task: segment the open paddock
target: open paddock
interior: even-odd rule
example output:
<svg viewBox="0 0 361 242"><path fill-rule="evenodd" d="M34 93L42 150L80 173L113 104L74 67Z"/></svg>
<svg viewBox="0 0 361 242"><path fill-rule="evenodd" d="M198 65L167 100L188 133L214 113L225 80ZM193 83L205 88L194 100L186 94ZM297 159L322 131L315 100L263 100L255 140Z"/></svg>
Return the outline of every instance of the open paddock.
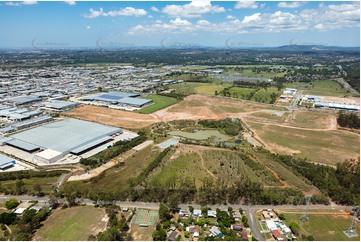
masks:
<svg viewBox="0 0 361 242"><path fill-rule="evenodd" d="M88 240L90 235L95 235L100 232L106 229L108 220L108 217L105 211L105 209L97 208L93 206L80 206L64 209L58 209L52 212L49 218L43 222L44 224L40 229L35 232L34 240L57 241L81 241Z"/></svg>
<svg viewBox="0 0 361 242"><path fill-rule="evenodd" d="M359 135L354 133L338 130L312 130L295 128L283 126L279 126L270 124L265 124L247 121L247 123L253 132L265 143L267 148L275 153L286 154L292 154L298 157L304 157L308 158L313 162L330 165L334 165L347 159L354 159L359 157L360 148L359 145Z"/></svg>
<svg viewBox="0 0 361 242"><path fill-rule="evenodd" d="M309 221L304 222L300 221L300 216L302 215L303 211L292 210L292 212L288 211L279 211L279 213L284 213L286 218L285 222L288 226L292 222L299 224L300 230L300 235L311 235L318 241L360 241L360 236L352 238L347 237L343 232L345 230L350 226L352 218L347 212L338 210L334 211L310 211L309 216ZM360 235L360 223L356 222L357 233Z"/></svg>

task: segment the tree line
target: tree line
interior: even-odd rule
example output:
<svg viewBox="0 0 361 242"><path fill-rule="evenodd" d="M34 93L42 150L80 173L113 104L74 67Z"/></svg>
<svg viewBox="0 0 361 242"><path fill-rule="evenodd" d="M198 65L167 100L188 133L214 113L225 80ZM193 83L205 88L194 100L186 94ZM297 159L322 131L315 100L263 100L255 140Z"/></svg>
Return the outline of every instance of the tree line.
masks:
<svg viewBox="0 0 361 242"><path fill-rule="evenodd" d="M342 127L358 129L360 129L360 118L359 114L354 112L350 112L340 111L338 114L337 121L338 125L339 125Z"/></svg>
<svg viewBox="0 0 361 242"><path fill-rule="evenodd" d="M235 136L239 134L239 132L243 130L242 124L241 123L239 119L232 120L231 118L225 118L227 119L217 120L202 120L198 121L199 124L205 127L209 128L220 129L224 130L226 134L233 136Z"/></svg>
<svg viewBox="0 0 361 242"><path fill-rule="evenodd" d="M35 178L54 177L60 176L64 173L66 173L69 171L61 170L47 171L43 171L23 170L25 171L6 172L0 173L0 181L17 180Z"/></svg>
<svg viewBox="0 0 361 242"><path fill-rule="evenodd" d="M113 158L123 153L144 142L147 140L146 134L143 132L139 132L137 137L129 141L122 141L122 140L117 142L112 146L105 150L99 153L88 158L81 158L80 163L84 165L89 166L93 168L97 167L109 161Z"/></svg>
<svg viewBox="0 0 361 242"><path fill-rule="evenodd" d="M274 159L296 174L304 176L323 192L331 198L335 203L346 205L352 205L359 204L360 198L360 159L356 160L347 160L341 163L338 163L336 169L331 167L312 163L306 159L296 158L284 155L272 155L277 159Z"/></svg>

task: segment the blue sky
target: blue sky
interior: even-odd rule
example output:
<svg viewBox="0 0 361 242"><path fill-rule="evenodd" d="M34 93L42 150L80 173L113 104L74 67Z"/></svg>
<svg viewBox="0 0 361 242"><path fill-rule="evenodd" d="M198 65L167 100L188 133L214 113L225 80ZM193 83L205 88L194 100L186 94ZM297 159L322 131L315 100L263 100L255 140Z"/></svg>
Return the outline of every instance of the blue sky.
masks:
<svg viewBox="0 0 361 242"><path fill-rule="evenodd" d="M136 2L126 1L116 2L94 1L90 2L68 1L49 2L31 1L0 1L0 48L29 47L96 47L109 48L114 47L161 46L172 46L185 47L189 46L242 47L259 47L278 46L292 44L321 44L331 46L359 46L360 40L360 4L356 2L260 2L248 1L244 2L228 1L213 1L197 0L192 2L188 1L179 2L173 1L148 1Z"/></svg>

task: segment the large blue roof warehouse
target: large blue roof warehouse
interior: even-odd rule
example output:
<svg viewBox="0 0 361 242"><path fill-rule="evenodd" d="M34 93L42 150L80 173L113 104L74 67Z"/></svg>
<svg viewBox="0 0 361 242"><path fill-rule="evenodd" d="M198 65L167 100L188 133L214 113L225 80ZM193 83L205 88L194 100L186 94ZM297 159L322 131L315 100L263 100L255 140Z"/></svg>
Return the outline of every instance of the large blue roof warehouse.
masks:
<svg viewBox="0 0 361 242"><path fill-rule="evenodd" d="M133 107L140 108L153 103L153 101L149 99L137 98L141 95L137 94L121 92L110 92L108 93L100 93L87 96L80 98L80 100L85 101L95 101L114 105L129 106Z"/></svg>

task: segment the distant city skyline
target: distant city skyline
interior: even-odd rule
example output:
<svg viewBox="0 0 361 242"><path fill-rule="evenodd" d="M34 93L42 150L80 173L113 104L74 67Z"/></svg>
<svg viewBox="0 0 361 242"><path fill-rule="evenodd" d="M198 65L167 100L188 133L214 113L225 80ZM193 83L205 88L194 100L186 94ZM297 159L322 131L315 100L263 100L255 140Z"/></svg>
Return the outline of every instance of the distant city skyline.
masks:
<svg viewBox="0 0 361 242"><path fill-rule="evenodd" d="M287 45L316 45L356 47L360 46L360 2L339 1L325 2L321 1L305 2L298 1L294 2L241 1L211 1L197 0L195 1L137 1L107 2L93 1L89 2L79 1L60 1L54 2L32 1L0 1L0 30L2 38L0 38L0 48L33 48L37 49L50 48L120 48L149 46L150 47L173 47L177 48L198 47L237 47L235 48L271 47Z"/></svg>

